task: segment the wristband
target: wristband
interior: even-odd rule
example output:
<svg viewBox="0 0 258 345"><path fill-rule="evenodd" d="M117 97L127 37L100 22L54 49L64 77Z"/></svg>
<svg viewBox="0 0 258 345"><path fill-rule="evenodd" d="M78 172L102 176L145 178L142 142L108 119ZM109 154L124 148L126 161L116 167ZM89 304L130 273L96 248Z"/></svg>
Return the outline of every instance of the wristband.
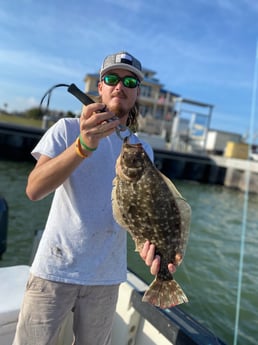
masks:
<svg viewBox="0 0 258 345"><path fill-rule="evenodd" d="M82 152L81 147L79 136L76 140L76 145L75 143L76 150L76 154L82 158L84 159L88 157L88 155L86 155Z"/></svg>
<svg viewBox="0 0 258 345"><path fill-rule="evenodd" d="M84 142L81 136L81 133L79 136L79 141L81 146L86 150L91 152L96 150L97 148L98 147L92 148L88 147Z"/></svg>

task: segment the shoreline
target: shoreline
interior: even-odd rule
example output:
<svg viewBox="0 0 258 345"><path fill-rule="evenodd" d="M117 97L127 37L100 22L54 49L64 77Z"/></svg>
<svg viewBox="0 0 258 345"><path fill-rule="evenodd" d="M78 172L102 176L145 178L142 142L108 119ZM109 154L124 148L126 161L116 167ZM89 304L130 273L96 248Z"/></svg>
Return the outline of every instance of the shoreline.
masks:
<svg viewBox="0 0 258 345"><path fill-rule="evenodd" d="M153 148L155 158L154 162L158 169L170 179L189 180L209 184L216 184L223 185L227 187L237 189L243 192L248 192L258 194L258 162L249 160L239 159L209 154L183 152L170 150L156 146L150 140L149 142ZM0 152L0 159L4 159L22 161L34 161L30 153L45 132L45 130L40 128L11 124L0 122L0 142L2 149ZM142 138L148 142L148 136Z"/></svg>

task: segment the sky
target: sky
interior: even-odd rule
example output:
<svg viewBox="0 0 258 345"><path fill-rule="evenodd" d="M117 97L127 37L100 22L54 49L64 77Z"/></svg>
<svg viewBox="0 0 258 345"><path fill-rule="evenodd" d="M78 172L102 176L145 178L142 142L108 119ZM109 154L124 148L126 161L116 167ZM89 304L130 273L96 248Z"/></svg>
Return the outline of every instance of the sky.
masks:
<svg viewBox="0 0 258 345"><path fill-rule="evenodd" d="M84 89L84 77L89 73L97 73L105 56L124 50L130 52L142 62L143 67L154 71L165 89L180 95L185 98L214 105L210 127L214 129L233 132L254 138L258 131L258 120L256 100L256 76L258 28L258 1L254 0L129 0L77 0L73 1L47 0L0 0L0 109L6 107L8 111L21 111L38 106L43 94L53 85L59 83L75 83L79 88ZM50 108L65 111L80 112L81 104L64 89L59 89L52 95Z"/></svg>

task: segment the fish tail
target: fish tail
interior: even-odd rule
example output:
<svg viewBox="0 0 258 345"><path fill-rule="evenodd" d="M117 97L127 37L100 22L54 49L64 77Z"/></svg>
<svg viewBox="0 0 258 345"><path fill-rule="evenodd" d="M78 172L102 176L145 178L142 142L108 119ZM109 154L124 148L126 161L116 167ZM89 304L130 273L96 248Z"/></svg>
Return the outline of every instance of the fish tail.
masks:
<svg viewBox="0 0 258 345"><path fill-rule="evenodd" d="M188 302L188 299L179 284L174 280L161 280L155 279L146 291L142 299L143 302L147 302L163 309L168 308L184 303Z"/></svg>

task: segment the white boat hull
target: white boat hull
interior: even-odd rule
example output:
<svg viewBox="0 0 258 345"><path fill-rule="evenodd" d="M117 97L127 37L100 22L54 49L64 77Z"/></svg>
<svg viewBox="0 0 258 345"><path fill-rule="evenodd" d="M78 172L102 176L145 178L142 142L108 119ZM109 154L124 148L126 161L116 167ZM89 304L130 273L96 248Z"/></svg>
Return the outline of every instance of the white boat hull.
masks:
<svg viewBox="0 0 258 345"><path fill-rule="evenodd" d="M221 345L225 344L197 322L177 307L163 311L147 303L141 302L142 295L147 285L132 272L128 272L127 277L127 281L120 286L119 295L114 322L112 338L112 345L156 345L154 344L165 345L171 344L198 345L206 344L213 345ZM0 345L11 345L14 337L20 307L29 274L29 266L14 266L1 268L0 269ZM72 311L65 321L60 332L57 345L71 345L73 336L72 333Z"/></svg>

